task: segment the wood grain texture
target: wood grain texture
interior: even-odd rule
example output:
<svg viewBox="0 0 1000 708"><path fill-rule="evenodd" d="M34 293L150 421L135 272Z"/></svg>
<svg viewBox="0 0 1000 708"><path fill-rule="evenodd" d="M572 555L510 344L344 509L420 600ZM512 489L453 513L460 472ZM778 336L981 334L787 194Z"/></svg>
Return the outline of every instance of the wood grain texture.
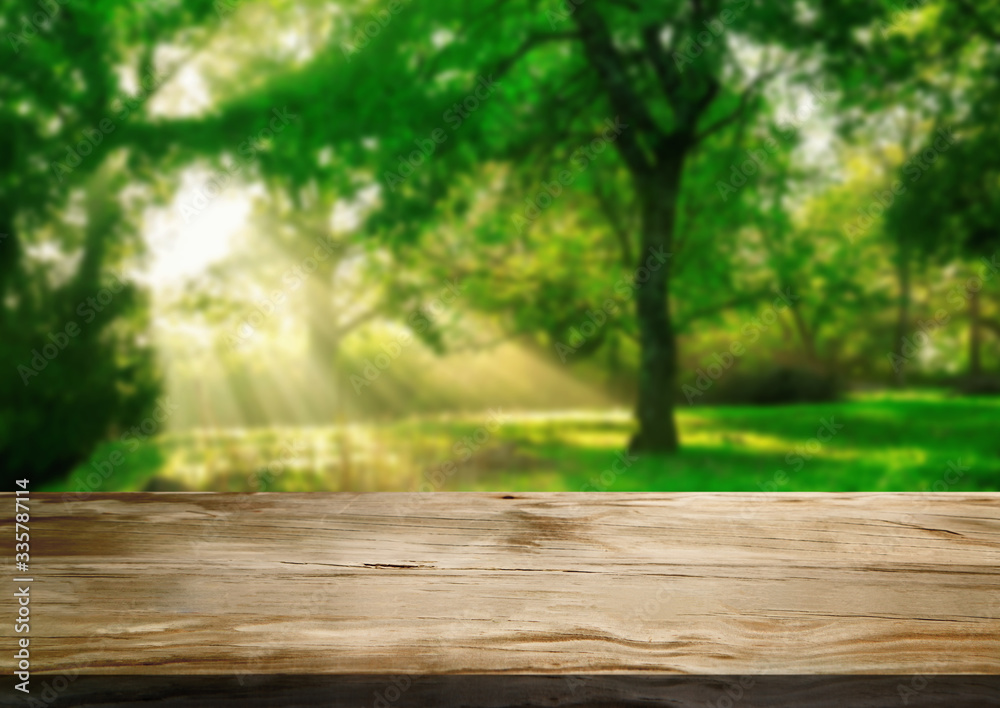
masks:
<svg viewBox="0 0 1000 708"><path fill-rule="evenodd" d="M103 675L409 674L413 675L516 674L1000 674L1000 494L608 494L440 493L430 494L165 494L31 495L33 673ZM11 494L2 503L4 524L13 524ZM4 617L16 613L9 593L4 593ZM3 622L4 637L13 637L12 622Z"/></svg>

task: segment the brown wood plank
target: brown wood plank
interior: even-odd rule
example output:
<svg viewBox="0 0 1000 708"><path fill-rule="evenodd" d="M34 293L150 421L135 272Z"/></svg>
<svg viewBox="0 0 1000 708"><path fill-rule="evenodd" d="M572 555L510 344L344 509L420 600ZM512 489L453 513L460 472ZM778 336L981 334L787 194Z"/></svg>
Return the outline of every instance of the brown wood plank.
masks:
<svg viewBox="0 0 1000 708"><path fill-rule="evenodd" d="M164 494L32 495L32 675L79 671L86 675L395 674L431 675L544 674L1000 674L1000 494L609 494L441 493L431 494ZM13 495L6 494L0 517L12 526ZM5 593L1 612L15 616L11 593ZM12 622L3 622L4 637L13 637Z"/></svg>

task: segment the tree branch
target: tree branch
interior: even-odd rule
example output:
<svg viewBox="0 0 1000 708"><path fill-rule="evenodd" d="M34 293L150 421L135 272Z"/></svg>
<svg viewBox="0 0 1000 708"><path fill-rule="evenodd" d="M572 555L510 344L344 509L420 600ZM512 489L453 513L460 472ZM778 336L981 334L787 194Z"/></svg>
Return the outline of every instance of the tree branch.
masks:
<svg viewBox="0 0 1000 708"><path fill-rule="evenodd" d="M773 290L761 290L754 292L736 296L722 302L694 309L688 312L683 319L677 317L676 324L676 330L681 331L697 320L743 305L753 304L773 294Z"/></svg>
<svg viewBox="0 0 1000 708"><path fill-rule="evenodd" d="M760 86L767 80L780 72L780 67L776 69L762 72L750 83L742 93L737 107L731 114L716 121L694 137L695 142L699 142L710 135L722 129L742 117L753 98L757 97Z"/></svg>
<svg viewBox="0 0 1000 708"><path fill-rule="evenodd" d="M359 313L345 322L336 325L336 336L342 338L362 325L374 319L382 313L382 307L375 305Z"/></svg>
<svg viewBox="0 0 1000 708"><path fill-rule="evenodd" d="M659 28L655 25L648 25L642 29L642 38L645 58L651 63L657 76L661 89L668 100L673 106L677 89L681 83L681 76L676 66L667 59L666 53L660 42L659 35Z"/></svg>
<svg viewBox="0 0 1000 708"><path fill-rule="evenodd" d="M622 221L621 216L609 197L602 189L599 180L595 182L594 192L598 202L620 246L623 265L631 268L634 264L632 246L630 236Z"/></svg>
<svg viewBox="0 0 1000 708"><path fill-rule="evenodd" d="M586 55L601 81L613 109L628 123L635 126L635 131L625 130L616 141L616 146L631 171L636 174L647 174L651 169L651 165L638 141L638 132L644 132L658 138L663 135L644 104L630 86L622 56L614 46L610 33L596 8L590 2L579 5L573 16L578 26Z"/></svg>
<svg viewBox="0 0 1000 708"><path fill-rule="evenodd" d="M526 55L539 46L550 42L580 38L580 32L534 32L527 37L513 54L503 59L493 70L490 75L499 78L503 76L511 69Z"/></svg>

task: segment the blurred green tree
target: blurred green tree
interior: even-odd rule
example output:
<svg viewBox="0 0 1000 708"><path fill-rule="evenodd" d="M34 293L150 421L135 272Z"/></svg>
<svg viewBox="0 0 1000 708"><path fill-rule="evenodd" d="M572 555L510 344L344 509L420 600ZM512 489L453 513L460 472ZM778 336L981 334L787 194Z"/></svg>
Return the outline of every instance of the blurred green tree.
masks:
<svg viewBox="0 0 1000 708"><path fill-rule="evenodd" d="M144 299L136 287L114 272L137 247L134 224L123 213L124 188L134 185L121 146L124 125L144 110L148 99L165 80L153 57L161 42L211 13L212 3L187 1L134 5L112 2L84 3L2 3L0 10L4 31L4 70L0 77L0 305L0 398L0 469L4 482L26 477L39 484L64 473L91 454L97 443L141 420L155 398L156 378L150 345L144 338L148 319ZM132 89L124 91L123 76L131 77Z"/></svg>
<svg viewBox="0 0 1000 708"><path fill-rule="evenodd" d="M787 62L791 79L804 83L834 76L843 87L904 72L907 57L884 56L862 36L892 9L889 5L848 0L777 6L745 0L727 5L719 1L589 2L562 3L515 2L473 8L463 2L436 2L433 7L392 2L383 8L362 2L346 8L329 48L301 70L266 84L266 88L229 106L230 116L290 104L312 128L290 140L275 141L261 169L284 170L290 179L306 180L321 173L347 194L377 179L383 186L383 206L367 224L395 244L410 242L437 229L438 206L456 187L460 174L484 174L496 163L508 165L520 184L536 184L523 211L505 220L488 220L476 235L485 242L512 241L560 196L606 178L609 169L627 178L637 223L623 232L634 270L644 281L633 298L639 348L637 433L630 446L640 452L673 452L679 445L673 415L677 370L676 326L670 305L672 263L680 199L697 151L741 127L759 111L761 90ZM301 157L319 154L331 148L336 156L331 167L319 168ZM569 168L591 169L598 173L590 180L560 179ZM759 58L764 47L781 48L781 65ZM573 299L550 293L551 306L574 305ZM612 145L618 160L613 167L599 155Z"/></svg>
<svg viewBox="0 0 1000 708"><path fill-rule="evenodd" d="M1000 139L994 111L1000 96L1000 13L996 8L962 0L941 6L939 22L924 28L916 38L925 48L925 62L937 69L936 81L924 80L911 89L923 99L930 127L922 132L920 141L899 167L898 178L907 187L888 212L887 227L892 237L942 264L958 259L965 261L968 280L963 292L966 305L957 315L968 322L968 377L973 384L983 378L982 349L986 329L1000 335L1000 320L983 316L983 290L986 283L996 279L1000 249Z"/></svg>

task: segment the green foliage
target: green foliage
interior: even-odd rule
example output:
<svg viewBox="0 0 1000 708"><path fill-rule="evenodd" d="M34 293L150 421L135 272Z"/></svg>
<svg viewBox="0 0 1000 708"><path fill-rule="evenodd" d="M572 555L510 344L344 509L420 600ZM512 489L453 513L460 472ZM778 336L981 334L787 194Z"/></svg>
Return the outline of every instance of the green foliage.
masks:
<svg viewBox="0 0 1000 708"><path fill-rule="evenodd" d="M979 7L967 2L942 4L939 23L925 28L915 41L923 41L928 53L924 61L938 73L937 81L916 82L911 89L915 97L933 108L919 145L900 168L899 178L911 187L892 207L887 223L891 233L915 243L922 252L945 261L958 257L990 256L1000 248L997 224L1000 219L1000 139L995 120L995 107L1000 99L1000 47L1000 20L994 6Z"/></svg>
<svg viewBox="0 0 1000 708"><path fill-rule="evenodd" d="M975 337L965 275L954 268L1000 250L1000 138L994 120L1000 97L1000 17L995 8L931 0L901 8L895 0L564 2L553 0L299 3L290 1L167 0L147 3L64 3L38 27L31 6L2 5L0 16L8 33L0 90L0 391L0 466L14 474L53 479L147 415L161 378L150 346L150 299L138 284L124 284L92 320L78 321L118 274L148 265L141 235L143 208L165 200L192 164L260 188L255 236L241 241L245 251L182 292L174 311L218 332L244 319L258 296L332 235L333 207L356 212L358 227L337 235L337 251L267 327L303 334L309 366L329 375L314 397L329 399L348 386L341 370L375 356L384 342L352 337L373 321L390 319L439 356L467 345L468 320L492 338L515 341L539 360L627 400L666 369L689 381L715 346L723 350L779 291L796 297L749 356L756 375L735 373L711 392L721 400L761 403L831 400L834 378L886 382L907 345L907 367L943 376L979 359L979 329L1000 332L992 288L975 304ZM403 366L359 410L435 410L444 396L419 368ZM218 348L219 377L247 418L263 423L276 414L255 389L263 361ZM654 239L668 247L661 297L642 315L639 276ZM193 109L153 109L158 98L190 89L207 97ZM431 318L435 297L450 282L461 291L458 305ZM911 346L921 320L946 313L928 345ZM814 96L803 117L796 110L808 93ZM941 144L940 128L956 138Z"/></svg>
<svg viewBox="0 0 1000 708"><path fill-rule="evenodd" d="M23 476L38 484L66 472L112 433L142 418L156 392L156 374L150 346L142 340L148 321L145 296L133 285L113 274L137 247L118 198L131 176L123 170L122 139L131 115L161 82L152 71L152 53L159 43L185 25L205 17L210 2L173 2L166 11L113 2L50 3L43 5L4 3L0 9L5 35L0 111L0 371L0 465L4 482ZM123 95L118 70L123 67L136 77L141 94ZM77 254L77 268L38 258L39 249L53 251L71 265Z"/></svg>

